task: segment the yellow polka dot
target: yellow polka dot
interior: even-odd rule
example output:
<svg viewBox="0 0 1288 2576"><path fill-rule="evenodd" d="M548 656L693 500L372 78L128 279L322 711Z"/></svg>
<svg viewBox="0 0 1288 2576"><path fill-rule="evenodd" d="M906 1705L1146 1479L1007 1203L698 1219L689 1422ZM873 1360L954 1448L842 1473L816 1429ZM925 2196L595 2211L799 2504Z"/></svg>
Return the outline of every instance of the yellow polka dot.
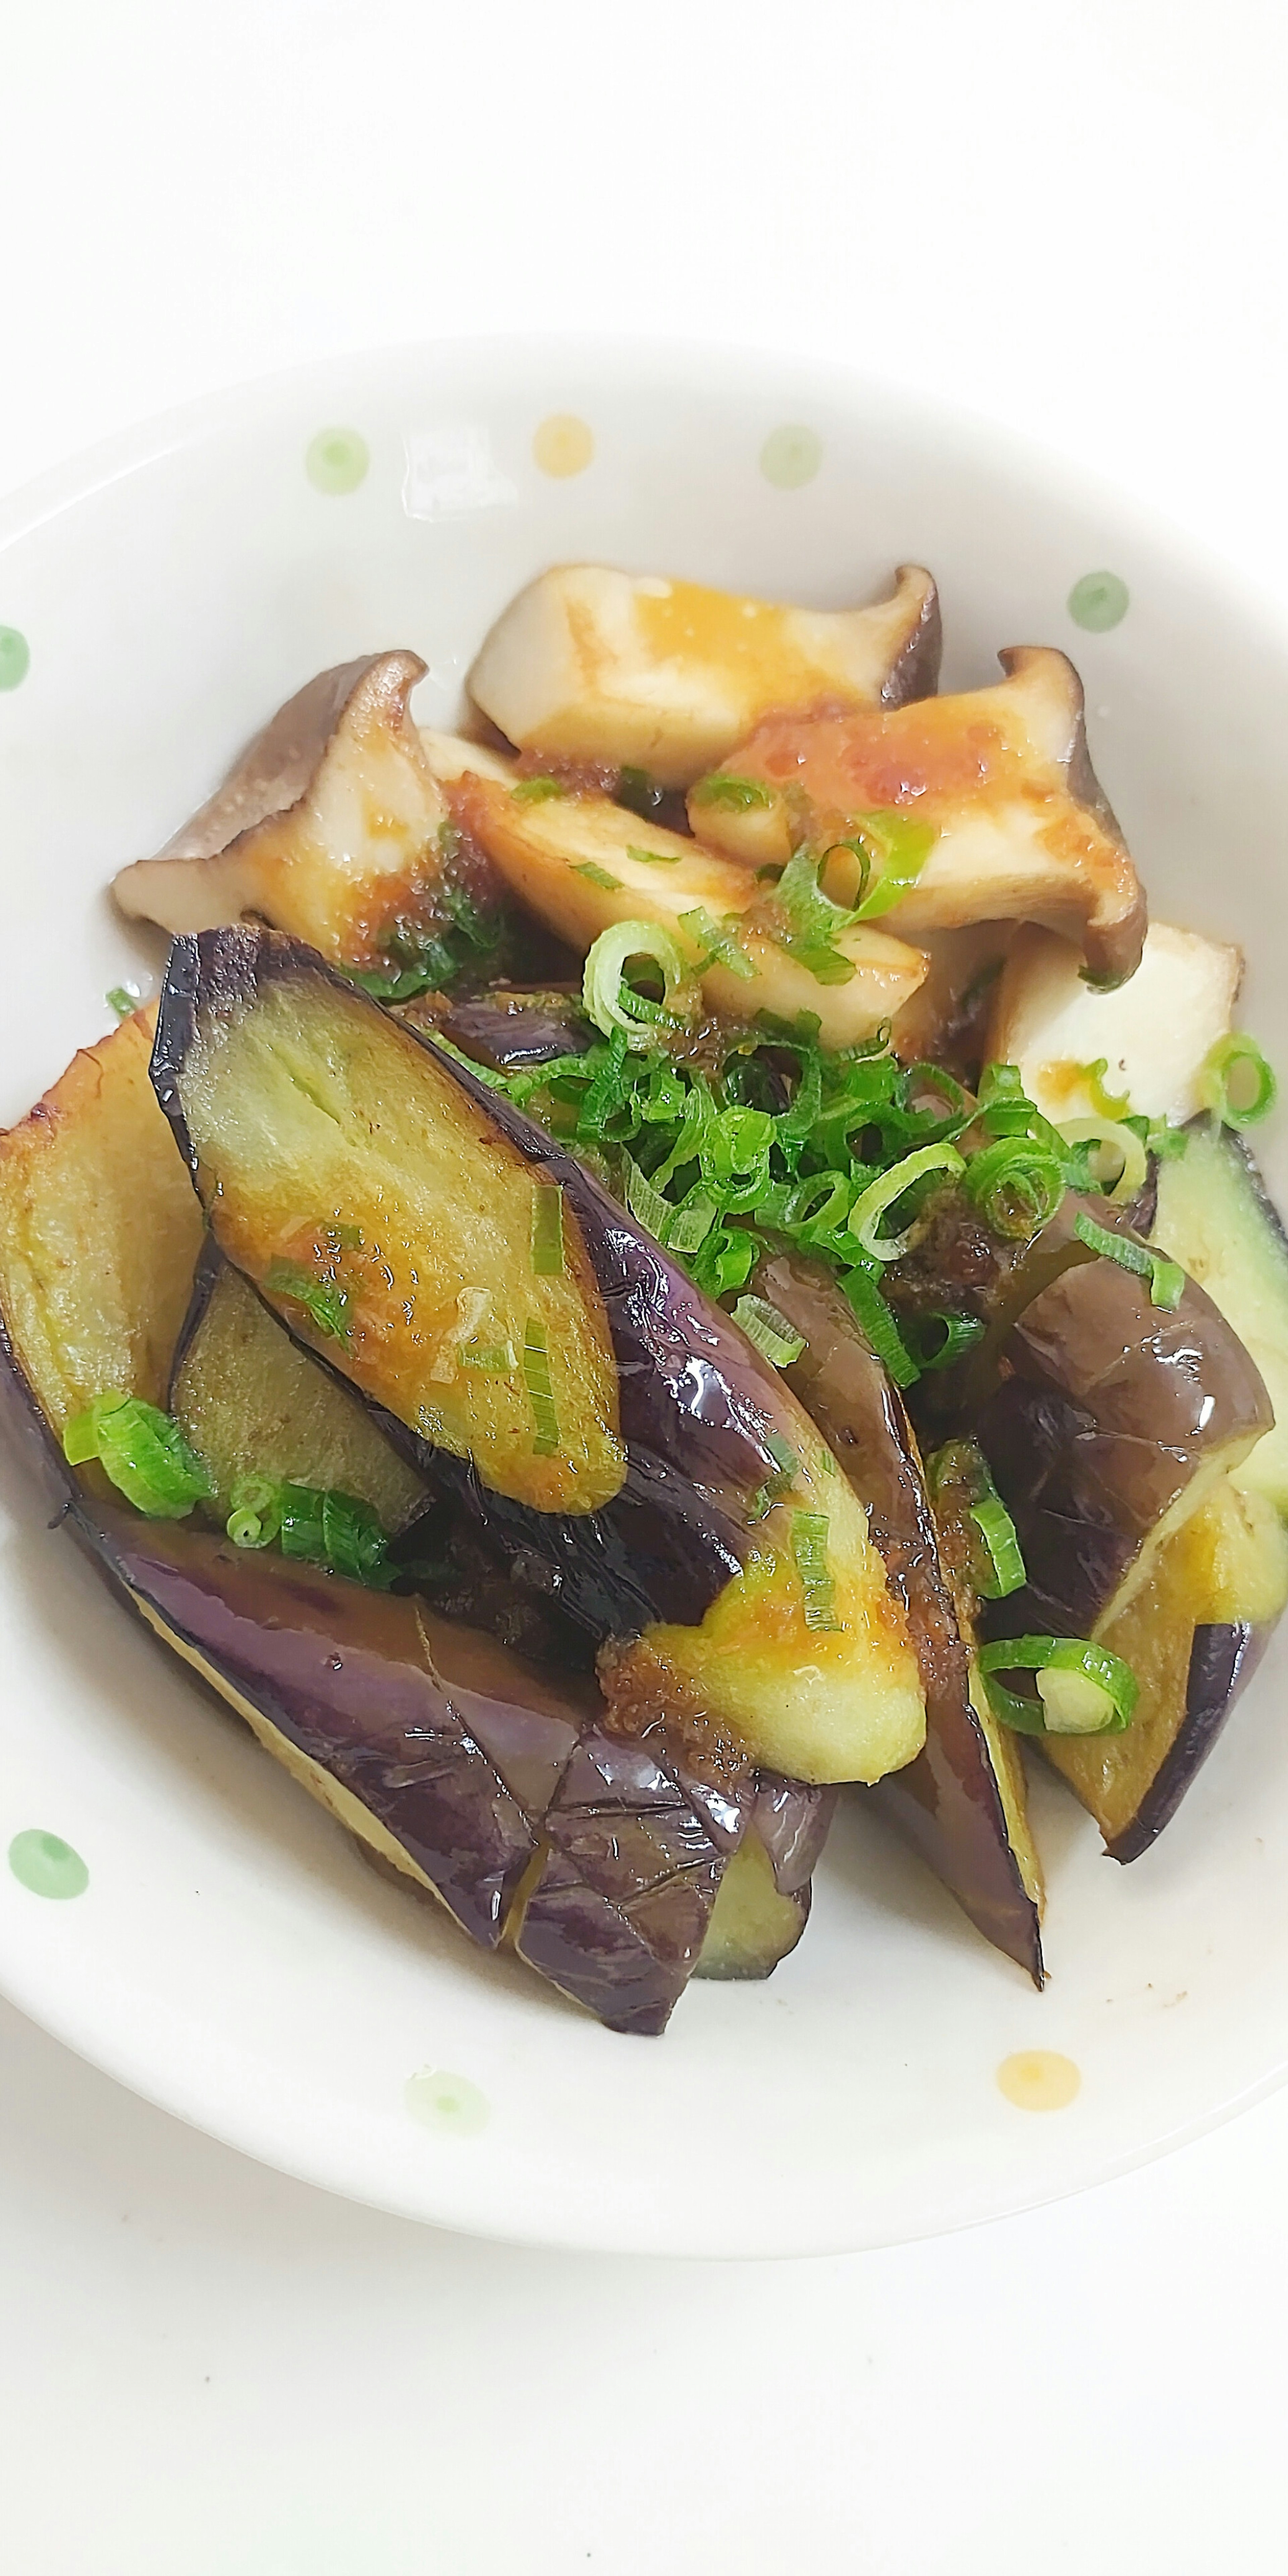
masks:
<svg viewBox="0 0 1288 2576"><path fill-rule="evenodd" d="M1081 2086L1081 2071L1071 2059L1054 2052L1040 2049L1015 2053L1003 2060L997 2070L997 2084L1007 2099L1017 2107L1034 2111L1050 2111L1066 2107L1073 2101Z"/></svg>
<svg viewBox="0 0 1288 2576"><path fill-rule="evenodd" d="M760 453L760 467L765 478L777 488L788 490L800 488L815 477L821 463L823 451L821 439L811 427L799 424L785 424L774 430L765 440Z"/></svg>
<svg viewBox="0 0 1288 2576"><path fill-rule="evenodd" d="M540 423L533 437L533 455L538 468L552 477L561 478L571 477L585 470L592 460L594 452L594 438L590 426L578 416L569 414L552 414Z"/></svg>

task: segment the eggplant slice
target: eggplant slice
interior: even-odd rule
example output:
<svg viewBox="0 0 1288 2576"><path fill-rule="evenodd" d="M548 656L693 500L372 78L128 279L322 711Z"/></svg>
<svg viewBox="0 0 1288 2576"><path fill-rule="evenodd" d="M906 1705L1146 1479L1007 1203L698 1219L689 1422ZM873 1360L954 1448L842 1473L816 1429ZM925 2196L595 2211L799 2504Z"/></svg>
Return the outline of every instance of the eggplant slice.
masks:
<svg viewBox="0 0 1288 2576"><path fill-rule="evenodd" d="M1120 1734L1084 1737L1042 1736L1040 1749L1073 1789L1101 1829L1108 1853L1123 1864L1141 1857L1167 1825L1208 1756L1259 1660L1283 1603L1284 1537L1276 1516L1267 1508L1264 1525L1249 1532L1253 1561L1234 1590L1221 1566L1223 1496L1219 1491L1158 1554L1147 1580L1103 1633L1106 1646L1129 1662L1141 1688L1130 1726ZM1231 1616L1242 1607L1252 1615Z"/></svg>
<svg viewBox="0 0 1288 2576"><path fill-rule="evenodd" d="M427 1507L427 1488L356 1397L295 1344L238 1272L225 1262L213 1240L206 1238L170 1381L168 1407L211 1476L218 1518L227 1519L235 1486L251 1477L341 1491L370 1505L391 1537L399 1534Z"/></svg>
<svg viewBox="0 0 1288 2576"><path fill-rule="evenodd" d="M125 1507L95 1462L73 1473L60 1448L66 1420L113 1385L164 1405L168 1382L187 1390L219 1482L239 1467L243 1437L260 1472L349 1478L393 1525L416 1501L420 1485L348 1388L308 1357L207 1245L177 1365L173 1354L201 1240L201 1210L145 1073L152 1015L141 1013L76 1061L38 1109L0 1140L0 1403L53 1508L118 1594L246 1719L264 1744L376 1857L440 1900L485 1947L504 1939L612 2028L659 2031L700 1954L718 1886L759 1796L753 1773L727 1784L685 1774L658 1736L625 1746L611 1738L602 1699L590 1674L535 1672L496 1638L442 1616L424 1601L370 1590L269 1553L237 1548L219 1530L147 1519ZM509 1586L521 1633L536 1614ZM795 1791L797 1808L811 1813L828 1793ZM584 1795L586 1777L598 1777L602 1799Z"/></svg>
<svg viewBox="0 0 1288 2576"><path fill-rule="evenodd" d="M869 1539L865 1515L804 1411L733 1326L574 1160L462 1064L394 1021L297 943L243 927L175 943L166 982L152 1072L220 1245L306 1346L376 1405L390 1434L438 1492L454 1496L510 1568L532 1566L594 1640L614 1646L604 1677L616 1730L637 1736L679 1709L681 1741L715 1747L725 1772L760 1765L803 1780L873 1779L916 1756L925 1737L924 1698L904 1614ZM563 1269L534 1254L540 1193L558 1193ZM470 1339L506 1365L470 1369Z"/></svg>
<svg viewBox="0 0 1288 2576"><path fill-rule="evenodd" d="M1017 1530L1029 1578L1025 1590L996 1608L993 1632L1092 1635L1113 1621L1148 1576L1155 1554L1231 1470L1244 1461L1274 1419L1264 1384L1252 1359L1205 1292L1189 1280L1174 1311L1152 1305L1149 1281L1106 1258L1070 1270L1025 1307L1004 1348L1005 1377L971 1423Z"/></svg>
<svg viewBox="0 0 1288 2576"><path fill-rule="evenodd" d="M77 1054L69 1068L26 1118L0 1136L0 1308L12 1348L54 1432L106 1390L119 1389L164 1406L173 1351L184 1317L202 1239L202 1221L147 1075L156 1006L134 1013L98 1044Z"/></svg>
<svg viewBox="0 0 1288 2576"><path fill-rule="evenodd" d="M798 1254L778 1252L758 1265L755 1287L805 1338L806 1350L784 1373L870 1511L871 1534L906 1610L926 1697L927 1743L916 1761L880 1782L870 1795L946 1886L985 1937L1043 1983L1040 1867L1027 1820L1022 1759L972 1693L970 1644L940 1558L934 1516L924 1485L916 1440L903 1405L831 1274Z"/></svg>
<svg viewBox="0 0 1288 2576"><path fill-rule="evenodd" d="M1203 1116L1187 1130L1186 1150L1160 1167L1152 1237L1204 1288L1259 1368L1274 1408L1275 1426L1257 1444L1235 1475L1239 1486L1265 1495L1281 1514L1288 1515L1288 1237L1251 1154L1242 1139Z"/></svg>

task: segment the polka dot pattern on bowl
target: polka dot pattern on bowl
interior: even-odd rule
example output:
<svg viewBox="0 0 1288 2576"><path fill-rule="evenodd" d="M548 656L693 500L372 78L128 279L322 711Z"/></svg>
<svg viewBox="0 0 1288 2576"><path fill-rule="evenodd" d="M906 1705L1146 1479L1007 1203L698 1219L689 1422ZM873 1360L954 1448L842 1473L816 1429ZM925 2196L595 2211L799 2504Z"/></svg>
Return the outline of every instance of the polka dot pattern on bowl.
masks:
<svg viewBox="0 0 1288 2576"><path fill-rule="evenodd" d="M1105 632L1118 625L1126 615L1130 602L1129 586L1112 571L1101 570L1086 574L1074 585L1068 596L1068 612L1074 623L1088 632Z"/></svg>
<svg viewBox="0 0 1288 2576"><path fill-rule="evenodd" d="M356 490L366 477L370 461L370 452L366 441L357 430L341 426L329 426L318 431L310 442L305 454L305 471L318 492L334 496L347 495Z"/></svg>
<svg viewBox="0 0 1288 2576"><path fill-rule="evenodd" d="M476 2136L486 2125L491 2111L486 2095L469 2080L444 2068L426 2067L409 2078L403 2092L408 2113L421 2125L448 2135Z"/></svg>
<svg viewBox="0 0 1288 2576"><path fill-rule="evenodd" d="M58 1836L40 1829L28 1829L17 1834L8 1845L9 1867L15 1879L32 1894L51 1899L69 1899L83 1894L89 1883L89 1870L78 1852Z"/></svg>
<svg viewBox="0 0 1288 2576"><path fill-rule="evenodd" d="M17 628L7 625L0 625L0 690L10 690L16 688L26 676L30 663L30 649L26 638Z"/></svg>
<svg viewBox="0 0 1288 2576"><path fill-rule="evenodd" d="M760 453L760 470L767 481L777 489L790 490L801 488L817 475L823 454L822 440L812 428L798 424L784 424L773 430L764 441Z"/></svg>
<svg viewBox="0 0 1288 2576"><path fill-rule="evenodd" d="M577 415L558 413L543 419L533 435L532 450L535 463L544 474L557 479L572 477L584 471L592 461L595 449L594 435L588 423Z"/></svg>
<svg viewBox="0 0 1288 2576"><path fill-rule="evenodd" d="M1056 2052L1044 2049L1033 2049L1012 2054L1002 2061L997 2070L997 2083L1004 2096L1017 2108L1043 2112L1067 2108L1081 2088L1081 2073L1074 2061Z"/></svg>

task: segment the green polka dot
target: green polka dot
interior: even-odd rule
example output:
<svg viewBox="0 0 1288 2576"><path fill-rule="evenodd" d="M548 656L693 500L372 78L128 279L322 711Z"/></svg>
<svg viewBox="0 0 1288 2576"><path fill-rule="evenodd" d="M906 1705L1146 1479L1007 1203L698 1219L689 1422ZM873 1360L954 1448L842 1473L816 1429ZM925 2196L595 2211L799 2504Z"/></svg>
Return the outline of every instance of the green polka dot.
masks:
<svg viewBox="0 0 1288 2576"><path fill-rule="evenodd" d="M799 488L815 477L822 459L822 443L816 432L807 426L788 424L777 428L766 438L760 453L760 468L766 479L777 488L788 490Z"/></svg>
<svg viewBox="0 0 1288 2576"><path fill-rule="evenodd" d="M331 426L318 431L308 446L305 461L308 477L318 490L330 495L345 495L357 489L365 477L370 463L370 453L366 440L355 430L339 426Z"/></svg>
<svg viewBox="0 0 1288 2576"><path fill-rule="evenodd" d="M17 687L26 676L30 662L30 650L25 636L18 629L0 624L0 690L9 690Z"/></svg>
<svg viewBox="0 0 1288 2576"><path fill-rule="evenodd" d="M85 1892L89 1882L89 1870L80 1855L57 1835L37 1829L28 1829L15 1836L8 1849L9 1866L16 1879L32 1894L53 1899L73 1898Z"/></svg>
<svg viewBox="0 0 1288 2576"><path fill-rule="evenodd" d="M1128 609L1130 597L1127 585L1114 573L1102 570L1084 575L1072 588L1067 603L1070 616L1084 630L1095 632L1107 631L1121 622Z"/></svg>
<svg viewBox="0 0 1288 2576"><path fill-rule="evenodd" d="M444 2069L430 2067L413 2074L403 2090L407 2111L422 2125L443 2133L465 2136L476 2135L484 2128L491 2113L487 2097L468 2079Z"/></svg>

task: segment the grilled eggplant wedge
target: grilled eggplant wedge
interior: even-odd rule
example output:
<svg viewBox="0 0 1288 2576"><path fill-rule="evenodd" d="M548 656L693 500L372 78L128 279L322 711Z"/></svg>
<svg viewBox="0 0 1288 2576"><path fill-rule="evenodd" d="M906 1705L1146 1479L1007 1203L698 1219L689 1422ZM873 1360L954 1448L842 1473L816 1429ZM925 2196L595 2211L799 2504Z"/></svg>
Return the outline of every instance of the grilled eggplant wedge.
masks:
<svg viewBox="0 0 1288 2576"><path fill-rule="evenodd" d="M1288 1533L1265 1497L1242 1494L1226 1479L1155 1557L1147 1578L1102 1633L1104 1643L1129 1663L1141 1689L1131 1723L1123 1733L1082 1737L1044 1735L1038 1739L1043 1752L1095 1818L1111 1856L1123 1863L1140 1858L1169 1822L1220 1734L1288 1599Z"/></svg>
<svg viewBox="0 0 1288 2576"><path fill-rule="evenodd" d="M253 1477L343 1492L369 1505L388 1534L396 1537L427 1506L427 1488L354 1395L298 1348L252 1290L207 1237L171 1378L167 1407L211 1476L216 1517L227 1519L236 1487Z"/></svg>
<svg viewBox="0 0 1288 2576"><path fill-rule="evenodd" d="M327 971L316 955L269 933L238 928L175 944L152 1069L220 1246L307 1346L360 1390L420 1472L461 1501L505 1559L543 1568L570 1615L614 1649L604 1679L618 1726L635 1734L682 1705L687 1733L731 1740L731 1759L807 1780L877 1777L916 1755L924 1738L924 1699L904 1617L869 1538L864 1514L804 1412L742 1337L581 1168L454 1057L438 1052Z"/></svg>
<svg viewBox="0 0 1288 2576"><path fill-rule="evenodd" d="M1134 1590L1147 1580L1154 1555L1231 1470L1238 1468L1273 1422L1270 1402L1257 1366L1206 1293L1189 1280L1175 1310L1152 1305L1149 1280L1104 1257L1067 1271L1024 1309L1005 1344L1002 1381L970 1424L1017 1530L1028 1574L1027 1589L1005 1604L1006 1633L1098 1634L1125 1609Z"/></svg>
<svg viewBox="0 0 1288 2576"><path fill-rule="evenodd" d="M812 1872L822 1852L835 1810L837 1792L762 1775L743 1838L725 1869L694 1975L704 1979L764 1980L800 1940L810 1914Z"/></svg>
<svg viewBox="0 0 1288 2576"><path fill-rule="evenodd" d="M136 1012L97 1045L79 1052L65 1073L27 1117L0 1136L0 1310L11 1351L55 1432L106 1389L121 1388L163 1407L174 1348L187 1308L204 1228L147 1075L156 1015L155 1006Z"/></svg>
<svg viewBox="0 0 1288 2576"><path fill-rule="evenodd" d="M1263 1494L1282 1515L1288 1515L1288 1239L1250 1153L1240 1138L1203 1116L1188 1127L1185 1153L1161 1165L1152 1237L1202 1286L1248 1351L1261 1374L1273 1406L1275 1423L1235 1471L1235 1482L1247 1492Z"/></svg>
<svg viewBox="0 0 1288 2576"><path fill-rule="evenodd" d="M659 2031L699 1956L724 1868L757 1804L757 1781L745 1773L729 1787L683 1776L659 1743L622 1743L607 1732L602 1698L589 1674L536 1672L494 1637L443 1617L430 1605L234 1544L217 1527L148 1519L124 1506L95 1461L74 1473L60 1448L66 1422L108 1387L130 1388L163 1405L172 1371L219 1487L233 1481L246 1448L262 1474L346 1475L395 1521L417 1505L418 1483L345 1387L296 1347L237 1275L212 1268L208 1248L176 1363L173 1353L201 1239L200 1212L145 1073L151 1029L142 1014L77 1061L32 1117L0 1139L0 1392L10 1428L35 1462L48 1499L119 1595L245 1718L264 1744L370 1850L440 1899L476 1942L509 1945L614 2029ZM820 1793L797 1792L809 1813Z"/></svg>
<svg viewBox="0 0 1288 2576"><path fill-rule="evenodd" d="M806 1350L784 1373L870 1512L871 1535L905 1607L926 1695L927 1743L916 1761L885 1779L871 1793L884 1813L934 1870L984 1936L1042 1982L1040 1866L1027 1821L1022 1764L1017 1751L972 1691L970 1643L944 1567L916 1441L904 1407L835 1280L817 1264L784 1252L763 1260L756 1273L756 1290L805 1338Z"/></svg>

